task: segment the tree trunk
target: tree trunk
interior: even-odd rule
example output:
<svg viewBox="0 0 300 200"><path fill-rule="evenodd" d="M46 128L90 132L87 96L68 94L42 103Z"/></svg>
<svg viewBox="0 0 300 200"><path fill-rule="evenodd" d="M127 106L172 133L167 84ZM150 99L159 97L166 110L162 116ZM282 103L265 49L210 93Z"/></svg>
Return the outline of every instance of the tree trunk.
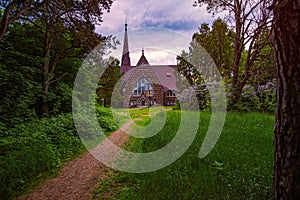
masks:
<svg viewBox="0 0 300 200"><path fill-rule="evenodd" d="M46 29L45 38L45 44L44 42L45 54L43 70L43 96L41 104L41 113L42 117L48 117L49 115L49 103L47 99L48 98L49 88L49 84L50 80L49 75L50 55L51 46L50 35L48 28Z"/></svg>
<svg viewBox="0 0 300 200"><path fill-rule="evenodd" d="M234 1L235 9L235 23L236 21L235 27L235 31L236 33L234 41L234 63L233 70L232 85L232 89L231 91L235 101L239 99L240 94L238 91L238 80L240 63L242 50L241 33L242 29L241 14L241 9L238 0L236 0Z"/></svg>
<svg viewBox="0 0 300 200"><path fill-rule="evenodd" d="M275 200L284 199L282 200L295 199L300 199L300 50L299 46L300 42L300 0L289 0L285 1L276 1L273 7L274 13L274 18L273 41L275 48L276 64L278 80L277 95L277 105L276 120L274 130L275 135L274 142L274 159L275 164L274 171L274 194Z"/></svg>

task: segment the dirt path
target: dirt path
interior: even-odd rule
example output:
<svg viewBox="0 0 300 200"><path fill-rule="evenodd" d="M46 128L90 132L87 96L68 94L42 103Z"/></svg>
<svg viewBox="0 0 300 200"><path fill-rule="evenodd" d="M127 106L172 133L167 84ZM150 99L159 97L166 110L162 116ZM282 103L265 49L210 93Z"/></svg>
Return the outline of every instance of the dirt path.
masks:
<svg viewBox="0 0 300 200"><path fill-rule="evenodd" d="M74 160L67 163L62 169L59 174L56 178L47 180L42 184L36 188L32 190L32 192L16 199L27 200L83 200L90 199L92 196L94 188L99 185L98 179L105 176L104 171L106 167L92 156L90 153L87 153L82 157ZM128 135L124 134L122 130L128 130L133 121L131 120L122 126L122 128L110 135L109 139L116 145L121 146L128 141Z"/></svg>

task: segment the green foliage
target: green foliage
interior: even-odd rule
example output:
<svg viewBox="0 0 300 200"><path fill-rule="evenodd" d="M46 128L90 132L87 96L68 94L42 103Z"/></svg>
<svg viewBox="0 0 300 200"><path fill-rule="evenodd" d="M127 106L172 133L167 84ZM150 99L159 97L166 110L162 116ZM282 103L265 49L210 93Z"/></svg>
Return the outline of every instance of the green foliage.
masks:
<svg viewBox="0 0 300 200"><path fill-rule="evenodd" d="M42 61L38 55L40 51L40 46L37 45L36 42L30 34L38 36L37 32L33 30L31 26L25 25L15 24L12 28L9 35L6 36L5 40L1 41L0 46L0 94L1 92L0 101L0 119L6 127L11 127L17 124L35 117L37 116L35 111L41 87L38 81L40 75L36 67Z"/></svg>
<svg viewBox="0 0 300 200"><path fill-rule="evenodd" d="M277 105L276 101L277 93L276 94L277 88L277 82L278 81L274 80L272 82L270 81L263 85L258 86L257 94L260 100L260 107L261 111L275 113Z"/></svg>
<svg viewBox="0 0 300 200"><path fill-rule="evenodd" d="M201 118L198 133L193 143L184 155L175 162L167 167L153 172L139 174L125 173L118 173L112 176L110 182L120 184L117 188L113 187L113 193L111 196L117 195L114 199L205 199L272 199L272 193L273 150L273 131L274 117L268 114L248 113L238 113L232 112L228 113L222 134L217 144L210 154L203 159L199 159L198 153L209 124L210 118L210 113L203 112L199 113ZM130 143L130 150L136 152L148 152L159 149L167 144L172 140L180 122L180 112L171 110L168 114L167 122L160 133L153 137L145 139L136 139ZM95 191L95 198L98 192L100 193L104 191Z"/></svg>
<svg viewBox="0 0 300 200"><path fill-rule="evenodd" d="M26 66L18 67L19 66L9 65L11 66L0 64L0 94L1 92L0 101L0 121L7 127L11 127L17 124L28 120L36 117L35 107L37 103L37 99L36 97L39 93L41 86L35 82L29 79L36 75L35 71Z"/></svg>
<svg viewBox="0 0 300 200"><path fill-rule="evenodd" d="M242 93L238 101L233 101L231 94L231 92L228 92L229 108L230 110L234 110L242 112L246 112L255 111L260 112L275 113L276 107L276 80L272 80L274 81L269 81L262 85L258 85L257 89L252 86L248 85L244 86Z"/></svg>
<svg viewBox="0 0 300 200"><path fill-rule="evenodd" d="M128 181L128 177L126 176L124 176L116 171L111 170L107 170L103 173L105 173L105 176L102 176L100 180L98 181L101 181L101 184L94 189L93 199L112 199L110 200L118 199L118 196L122 193L128 189L124 183L124 181Z"/></svg>
<svg viewBox="0 0 300 200"><path fill-rule="evenodd" d="M8 31L0 42L0 72L4 71L0 82L2 98L1 105L5 105L0 111L4 113L13 113L10 111L15 111L19 115L18 110L22 110L24 118L30 118L33 111L36 116L52 116L71 111L71 92L76 75L82 61L91 50L101 43L101 53L114 46L111 41L111 37L105 37L95 32L95 28L91 21L85 21L90 17L97 16L98 23L104 10L109 10L112 1L108 0L106 1L96 2L90 3L88 11L86 5L79 3L70 2L62 8L59 2L46 1L43 5L36 8L40 16L36 15L30 18L31 22L19 20L15 22L9 27ZM66 13L62 9L67 9L66 12L76 12L67 16L75 18L70 21L66 17ZM85 14L86 18L79 17L75 17L79 12ZM20 102L10 102L16 97L21 99ZM4 115L2 116L10 122L10 116ZM56 20L48 20L54 16ZM27 112L29 106L32 112ZM29 117L24 113L30 113ZM77 8L72 7L72 5L77 6ZM20 97L24 97L24 101Z"/></svg>
<svg viewBox="0 0 300 200"><path fill-rule="evenodd" d="M72 90L75 77L83 59L95 47L101 43L103 48L98 51L102 53L115 45L111 43L111 37L105 37L95 32L95 23L100 24L102 20L102 13L109 10L113 0L83 2L79 1L62 1L57 1L6 1L0 1L0 17L3 23L8 21L8 27L1 27L0 40L0 173L0 198L8 199L18 194L35 180L46 172L52 171L60 167L62 162L71 157L78 155L84 148L76 132L71 114L64 114L72 112ZM107 132L115 130L116 126L111 115L99 116L99 121ZM8 15L6 19L3 14L6 9ZM45 116L52 117L47 119L37 119ZM47 104L47 109L41 109Z"/></svg>
<svg viewBox="0 0 300 200"><path fill-rule="evenodd" d="M113 107L122 107L118 101L123 102L121 98L121 92L122 84L118 83L119 79L121 78L122 74L120 71L119 65L119 61L117 59L110 57L109 63L111 64L106 68L106 69L99 80L97 92L98 98L97 98L99 103L106 107L112 106ZM118 89L119 89L119 91L115 91L114 90ZM112 99L113 91L114 95ZM116 87L116 86L120 86L121 87Z"/></svg>
<svg viewBox="0 0 300 200"><path fill-rule="evenodd" d="M223 78L230 79L231 75L234 57L234 49L233 44L234 34L233 30L229 29L228 24L219 18L214 21L211 30L207 23L203 23L199 29L199 31L193 35L193 40L200 44L209 54L214 61Z"/></svg>
<svg viewBox="0 0 300 200"><path fill-rule="evenodd" d="M20 194L24 190L29 187L37 178L41 177L46 173L52 173L61 167L63 162L70 158L77 156L85 149L78 136L74 124L72 114L64 114L56 117L39 119L35 119L16 125L12 129L5 128L1 126L0 133L0 179L1 185L0 196L6 199L9 199L16 195ZM118 126L113 118L112 109L96 106L96 111L99 122L99 124L107 135L118 128Z"/></svg>
<svg viewBox="0 0 300 200"><path fill-rule="evenodd" d="M71 111L71 94L74 80L76 76L77 70L81 64L80 58L66 58L57 63L57 75L59 76L65 74L64 78L50 85L48 94L43 92L43 83L42 78L43 72L41 69L44 61L43 57L43 44L42 33L32 25L24 23L24 24L15 23L11 28L10 32L5 37L0 44L1 51L0 56L0 83L1 87L0 89L1 95L0 99L1 105L0 107L1 119L7 127L12 127L16 124L29 120L38 116L40 116L40 110L41 102L46 101L49 103L50 109L50 115L54 115Z"/></svg>
<svg viewBox="0 0 300 200"><path fill-rule="evenodd" d="M109 108L105 108L101 106L96 106L96 112L98 120L100 126L104 132L105 133L110 133L116 130L117 130L118 126L115 120L111 109Z"/></svg>
<svg viewBox="0 0 300 200"><path fill-rule="evenodd" d="M257 95L256 96L256 92L255 88L248 85L243 88L242 93L238 101L234 101L234 99L230 98L229 99L229 109L234 110L241 112L259 111L259 99ZM231 94L230 92L229 94Z"/></svg>
<svg viewBox="0 0 300 200"><path fill-rule="evenodd" d="M71 157L78 155L84 148L80 140L77 135L73 122L73 117L69 114L47 119L37 120L33 120L29 122L18 125L11 129L0 130L1 139L0 140L0 170L0 177L1 187L0 196L7 199L12 197L28 187L37 177L41 177L45 172L54 170L61 167L62 162Z"/></svg>

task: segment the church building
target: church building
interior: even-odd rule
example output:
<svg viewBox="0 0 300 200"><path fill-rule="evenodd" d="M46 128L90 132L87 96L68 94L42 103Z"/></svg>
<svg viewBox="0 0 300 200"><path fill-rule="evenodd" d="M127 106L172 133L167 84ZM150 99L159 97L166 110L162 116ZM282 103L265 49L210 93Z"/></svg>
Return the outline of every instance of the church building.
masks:
<svg viewBox="0 0 300 200"><path fill-rule="evenodd" d="M176 86L176 78L174 72L177 66L178 65L151 65L148 61L145 55L144 49L142 50L142 54L139 60L136 65L131 65L129 48L128 39L127 27L127 23L125 23L125 29L123 49L120 71L124 73L123 80L124 82L123 86L122 93L124 97L124 107L142 107L160 105L167 106L171 106L176 104L176 93L178 93L178 90Z"/></svg>

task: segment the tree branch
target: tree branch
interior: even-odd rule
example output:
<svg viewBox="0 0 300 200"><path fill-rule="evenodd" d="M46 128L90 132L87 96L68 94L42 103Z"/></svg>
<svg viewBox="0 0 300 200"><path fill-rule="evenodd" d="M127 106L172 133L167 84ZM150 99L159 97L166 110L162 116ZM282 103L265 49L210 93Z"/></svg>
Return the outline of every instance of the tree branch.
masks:
<svg viewBox="0 0 300 200"><path fill-rule="evenodd" d="M48 85L50 85L58 81L64 77L64 76L68 74L69 73L65 73L63 74L57 78L56 78L53 80L49 81Z"/></svg>

